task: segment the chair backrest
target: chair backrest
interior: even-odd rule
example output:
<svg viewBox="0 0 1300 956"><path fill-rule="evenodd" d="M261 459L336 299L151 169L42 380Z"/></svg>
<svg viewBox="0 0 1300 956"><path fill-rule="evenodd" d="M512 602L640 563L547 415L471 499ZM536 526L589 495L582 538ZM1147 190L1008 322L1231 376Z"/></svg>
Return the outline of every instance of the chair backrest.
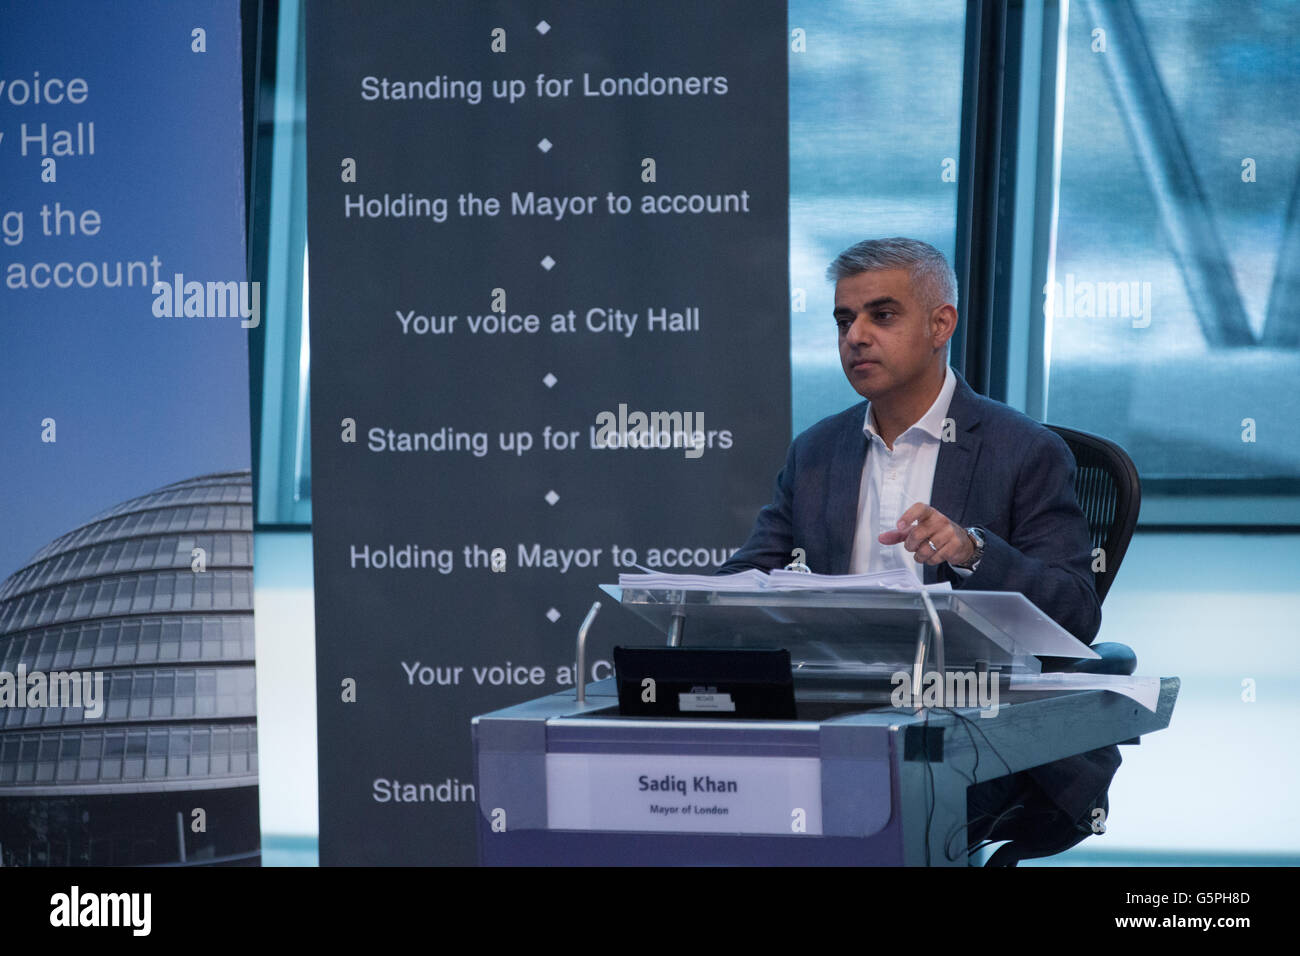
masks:
<svg viewBox="0 0 1300 956"><path fill-rule="evenodd" d="M1140 479L1134 463L1121 446L1102 437L1060 426L1046 425L1065 440L1075 458L1076 466L1075 490L1078 503L1088 522L1092 549L1102 548L1105 570L1093 573L1099 602L1104 600L1125 555L1137 522L1141 497Z"/></svg>

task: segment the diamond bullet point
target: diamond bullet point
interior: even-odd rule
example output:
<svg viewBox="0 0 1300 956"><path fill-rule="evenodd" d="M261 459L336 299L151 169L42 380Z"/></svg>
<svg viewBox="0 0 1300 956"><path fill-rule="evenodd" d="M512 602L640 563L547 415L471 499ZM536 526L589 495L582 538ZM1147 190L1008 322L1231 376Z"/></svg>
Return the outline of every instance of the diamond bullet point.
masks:
<svg viewBox="0 0 1300 956"><path fill-rule="evenodd" d="M544 35L549 32L551 28L547 21L543 20L537 24L535 28L539 34Z"/></svg>
<svg viewBox="0 0 1300 956"><path fill-rule="evenodd" d="M553 607L547 611L545 616L554 624L562 615Z"/></svg>
<svg viewBox="0 0 1300 956"><path fill-rule="evenodd" d="M542 267L548 271L550 271L556 265L556 261L551 256L547 255L541 262Z"/></svg>
<svg viewBox="0 0 1300 956"><path fill-rule="evenodd" d="M554 145L547 138L543 138L537 145L539 149L544 153L548 153Z"/></svg>
<svg viewBox="0 0 1300 956"><path fill-rule="evenodd" d="M542 381L548 388L553 388L558 381L558 380L552 373L547 373L547 374Z"/></svg>
<svg viewBox="0 0 1300 956"><path fill-rule="evenodd" d="M544 497L548 504L555 505L560 496L551 489Z"/></svg>

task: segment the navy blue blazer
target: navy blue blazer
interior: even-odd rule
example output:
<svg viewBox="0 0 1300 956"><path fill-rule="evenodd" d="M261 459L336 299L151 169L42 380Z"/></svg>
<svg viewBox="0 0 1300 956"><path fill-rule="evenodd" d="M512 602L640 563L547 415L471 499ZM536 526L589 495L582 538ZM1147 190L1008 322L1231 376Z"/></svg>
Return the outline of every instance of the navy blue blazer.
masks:
<svg viewBox="0 0 1300 956"><path fill-rule="evenodd" d="M945 564L923 567L924 582L949 581L954 588L1018 591L1083 643L1093 642L1102 618L1093 580L1089 530L1074 493L1075 462L1067 444L1052 431L1006 405L976 394L959 374L947 416L954 421L955 440L940 444L929 504L964 527L982 528L987 546L977 571L964 577ZM866 401L813 425L794 439L776 483L772 503L761 508L748 541L717 572L733 573L752 568L769 570L790 564L794 547L804 548L808 567L816 573L848 574L856 528L860 484L869 442L863 430Z"/></svg>

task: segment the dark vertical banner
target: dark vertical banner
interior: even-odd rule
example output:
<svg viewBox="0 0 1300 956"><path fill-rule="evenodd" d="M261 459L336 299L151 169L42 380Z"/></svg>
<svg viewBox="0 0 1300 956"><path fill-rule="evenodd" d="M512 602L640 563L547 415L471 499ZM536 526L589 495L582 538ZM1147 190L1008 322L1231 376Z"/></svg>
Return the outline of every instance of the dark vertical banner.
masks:
<svg viewBox="0 0 1300 956"><path fill-rule="evenodd" d="M115 4L60 1L5 4L0 20L0 502L0 866L255 863L260 860L255 710L247 328L260 321L260 293L245 282L239 4L233 0Z"/></svg>
<svg viewBox="0 0 1300 956"><path fill-rule="evenodd" d="M308 207L311 305L313 518L317 619L321 863L466 863L475 861L472 716L609 674L612 644L655 637L607 605L593 630L590 674L573 675L573 637L602 584L640 565L710 572L743 541L790 439L786 12L784 2L648 2L311 4L307 10Z"/></svg>

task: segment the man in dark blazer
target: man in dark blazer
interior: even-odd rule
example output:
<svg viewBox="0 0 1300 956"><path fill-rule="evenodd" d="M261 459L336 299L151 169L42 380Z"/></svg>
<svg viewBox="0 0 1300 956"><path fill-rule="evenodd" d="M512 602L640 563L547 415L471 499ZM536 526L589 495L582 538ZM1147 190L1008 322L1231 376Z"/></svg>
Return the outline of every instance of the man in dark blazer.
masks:
<svg viewBox="0 0 1300 956"><path fill-rule="evenodd" d="M844 373L866 401L816 423L795 439L775 483L774 500L760 511L749 539L717 573L785 567L799 547L810 570L831 575L908 566L928 584L947 580L954 588L1018 591L1078 639L1091 644L1099 629L1101 613L1092 578L1089 530L1074 493L1075 460L1060 436L1008 406L976 394L947 363L947 344L957 324L955 277L941 253L927 244L906 238L862 242L840 254L827 272L836 283L835 318ZM968 798L969 841L1017 839L1021 858L1059 851L1087 836L1092 809L1105 804L1106 791L1121 758L1113 746L970 787Z"/></svg>

